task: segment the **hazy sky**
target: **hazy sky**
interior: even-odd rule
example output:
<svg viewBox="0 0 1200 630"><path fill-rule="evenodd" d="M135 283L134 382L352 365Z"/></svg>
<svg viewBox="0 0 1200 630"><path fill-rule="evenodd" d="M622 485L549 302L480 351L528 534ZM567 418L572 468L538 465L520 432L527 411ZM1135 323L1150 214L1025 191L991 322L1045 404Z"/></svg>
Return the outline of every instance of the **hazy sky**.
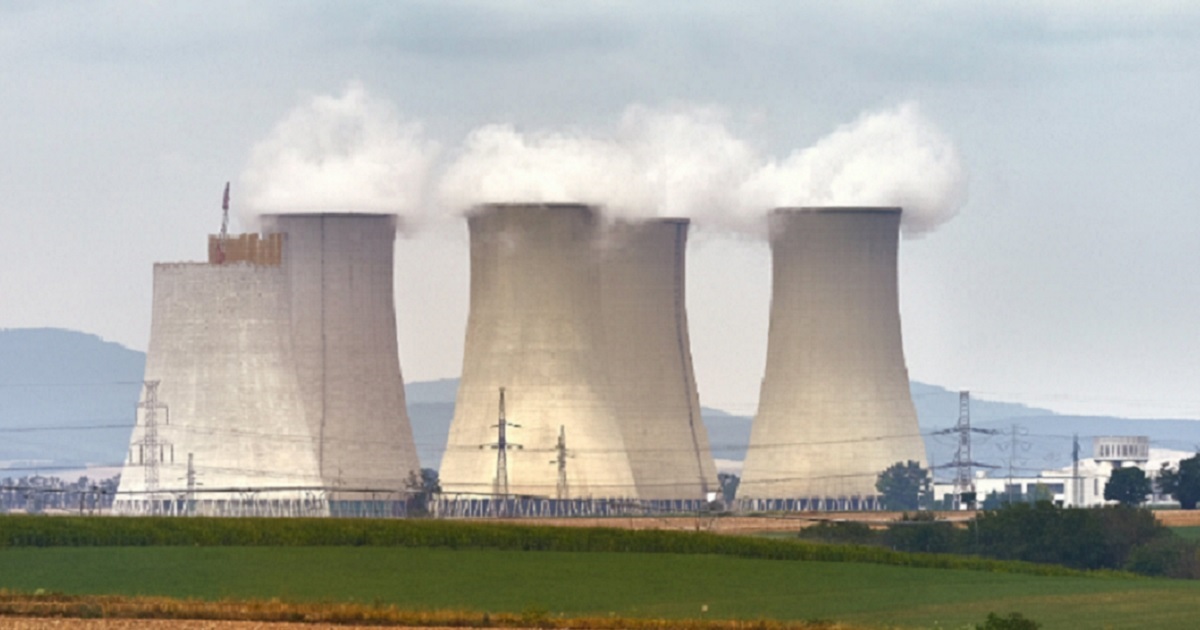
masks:
<svg viewBox="0 0 1200 630"><path fill-rule="evenodd" d="M993 398L1034 403L1065 411L1200 418L1200 175L1200 4L1189 2L826 3L760 2L43 2L0 1L0 327L67 326L144 350L149 338L152 262L203 259L207 235L219 229L221 188L233 179L235 208L252 152L294 109L322 95L342 95L353 82L409 120L449 156L476 127L499 122L519 130L612 128L629 106L719 108L732 128L764 154L781 158L869 112L913 102L956 145L969 174L968 200L957 217L930 234L902 242L900 287L906 351L912 378ZM770 271L765 243L713 229L692 234L688 287L694 358L704 405L752 413L765 357ZM444 220L398 242L397 301L402 367L408 381L455 376L460 366L467 305L466 225Z"/></svg>

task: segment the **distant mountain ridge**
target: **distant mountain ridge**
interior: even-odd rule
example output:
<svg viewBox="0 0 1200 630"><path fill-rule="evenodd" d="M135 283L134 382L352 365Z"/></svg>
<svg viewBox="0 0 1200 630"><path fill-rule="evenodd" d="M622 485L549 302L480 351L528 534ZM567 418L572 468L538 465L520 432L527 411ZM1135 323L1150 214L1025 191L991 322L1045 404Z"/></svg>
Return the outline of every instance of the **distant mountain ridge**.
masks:
<svg viewBox="0 0 1200 630"><path fill-rule="evenodd" d="M29 469L78 468L90 465L119 465L126 453L145 366L145 354L79 331L45 329L0 329L0 476L28 473ZM1010 458L1018 475L1070 464L1072 436L1079 433L1085 457L1091 453L1090 437L1101 435L1149 435L1154 446L1188 451L1200 447L1200 422L1188 420L1134 420L1096 416L1068 416L1019 404L972 399L972 426L997 433L975 435L973 459L999 466L1006 473ZM458 379L406 383L407 406L422 466L438 467L452 420ZM911 391L931 464L949 463L957 446L957 436L934 432L952 427L958 419L959 392L913 381ZM737 461L744 458L752 419L705 407L702 413L716 459ZM1013 424L1019 425L1015 447L1011 435Z"/></svg>
<svg viewBox="0 0 1200 630"><path fill-rule="evenodd" d="M135 420L134 411L140 393L146 355L93 335L64 329L40 328L36 329L0 329L0 468L23 468L19 473L27 474L47 468L118 464L123 460ZM67 427L91 427L72 430Z"/></svg>

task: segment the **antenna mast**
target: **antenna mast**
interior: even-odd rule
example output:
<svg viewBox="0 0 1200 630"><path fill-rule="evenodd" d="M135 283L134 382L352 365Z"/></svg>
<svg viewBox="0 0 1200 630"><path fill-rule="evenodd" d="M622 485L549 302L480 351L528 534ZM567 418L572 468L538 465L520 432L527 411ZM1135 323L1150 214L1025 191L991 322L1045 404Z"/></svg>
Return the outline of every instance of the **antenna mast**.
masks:
<svg viewBox="0 0 1200 630"><path fill-rule="evenodd" d="M224 190L222 205L222 219L220 233L219 233L217 249L218 264L224 263L226 254L225 248L228 237L229 204L230 202L230 182L227 181Z"/></svg>

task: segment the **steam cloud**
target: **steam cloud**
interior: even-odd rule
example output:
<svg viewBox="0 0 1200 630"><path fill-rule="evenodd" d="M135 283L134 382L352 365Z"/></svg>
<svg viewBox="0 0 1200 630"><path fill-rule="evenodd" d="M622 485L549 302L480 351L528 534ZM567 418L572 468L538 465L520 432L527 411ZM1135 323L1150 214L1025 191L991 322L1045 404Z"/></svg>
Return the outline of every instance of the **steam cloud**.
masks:
<svg viewBox="0 0 1200 630"><path fill-rule="evenodd" d="M952 217L966 201L967 173L951 140L921 114L916 103L905 103L893 109L866 115L782 160L768 160L729 130L719 109L655 110L640 106L627 108L613 137L544 132L522 135L510 126L491 125L478 129L469 136L458 159L450 165L440 183L439 198L447 208L459 210L485 202L581 202L603 206L609 214L628 217L687 216L706 224L754 232L761 231L765 212L779 206L901 206L904 234L914 236L926 233Z"/></svg>
<svg viewBox="0 0 1200 630"><path fill-rule="evenodd" d="M374 212L413 215L425 206L424 196L438 148L436 144L423 138L421 124L403 120L389 102L371 97L360 83L354 82L339 96L319 95L289 113L272 131L269 136L254 146L242 177L245 193L244 208L253 215L271 212Z"/></svg>
<svg viewBox="0 0 1200 630"><path fill-rule="evenodd" d="M454 212L487 202L575 202L602 205L613 208L635 206L645 183L638 178L632 156L613 140L606 140L579 133L538 133L523 135L508 125L488 125L475 130L467 137L461 156L447 168L439 185L439 200L447 210Z"/></svg>
<svg viewBox="0 0 1200 630"><path fill-rule="evenodd" d="M855 122L841 127L812 146L796 152L781 162L769 162L743 185L743 202L755 207L840 205L899 206L903 208L902 225L906 235L915 236L929 232L955 215L967 199L967 174L956 149L948 137L922 116L917 105L909 102L887 111L863 115Z"/></svg>
<svg viewBox="0 0 1200 630"><path fill-rule="evenodd" d="M439 185L441 203L452 211L490 202L580 202L603 206L608 214L623 217L674 216L702 216L717 222L735 206L740 182L752 172L759 161L751 147L726 129L719 109L680 109L664 111L635 106L626 110L613 137L604 138L582 133L535 133L524 136L508 125L489 125L476 130L468 138L458 159L448 167Z"/></svg>
<svg viewBox="0 0 1200 630"><path fill-rule="evenodd" d="M253 212L386 212L415 217L431 204L454 216L478 204L497 202L576 202L602 206L607 215L630 218L661 216L690 217L705 225L761 234L767 210L782 206L901 206L903 231L910 237L926 233L954 216L967 199L967 172L952 141L909 102L881 112L867 113L810 146L781 159L770 159L729 129L726 115L718 108L627 108L613 131L603 135L578 131L537 131L523 134L510 125L490 124L471 132L436 182L436 196L427 201L426 192L433 182L438 144L423 138L421 124L402 120L390 103L370 97L360 84L352 82L341 96L318 96L292 111L253 150L243 177L247 208Z"/></svg>

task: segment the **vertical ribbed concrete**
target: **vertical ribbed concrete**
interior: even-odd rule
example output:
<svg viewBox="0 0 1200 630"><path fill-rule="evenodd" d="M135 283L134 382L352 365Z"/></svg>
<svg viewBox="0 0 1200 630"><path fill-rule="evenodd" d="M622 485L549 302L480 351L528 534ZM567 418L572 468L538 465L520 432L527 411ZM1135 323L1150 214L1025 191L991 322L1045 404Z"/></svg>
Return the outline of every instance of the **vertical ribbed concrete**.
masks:
<svg viewBox="0 0 1200 630"><path fill-rule="evenodd" d="M771 216L773 283L766 372L738 495L739 499L863 497L876 495L877 474L898 461L916 460L924 465L925 455L910 391L902 344L897 285L899 208L807 208L776 210Z"/></svg>
<svg viewBox="0 0 1200 630"><path fill-rule="evenodd" d="M614 409L620 423L641 500L704 499L707 493L718 490L716 472L701 414L691 355L686 312L685 267L688 221L684 219L664 219L639 222L616 222L606 229L599 248L602 308L605 337L605 355L614 396Z"/></svg>
<svg viewBox="0 0 1200 630"><path fill-rule="evenodd" d="M471 242L471 295L462 374L446 452L439 473L445 493L492 494L497 477L497 451L485 446L497 442L498 391L505 386L508 421L521 426L508 429L508 440L525 448L508 452L509 494L558 497L558 469L552 462L561 425L564 429L570 456L566 465L569 499L637 496L619 425L611 412L611 390L606 376L597 263L594 248L597 218L588 206L563 205L494 205L481 207L468 219Z"/></svg>
<svg viewBox="0 0 1200 630"><path fill-rule="evenodd" d="M161 499L178 498L186 487L187 455L193 453L198 485L205 491L235 488L315 488L321 485L313 444L293 367L288 303L283 292L284 278L282 268L241 263L232 265L156 264L154 268L152 326L144 379L160 381L157 400L168 408L157 413L159 439L174 446L164 448L165 462L158 468ZM146 484L137 445L144 437L143 415L139 414L115 507L118 512L136 511L126 507L145 499ZM258 493L262 499L296 499L314 495L306 490ZM249 498L242 492L204 492L197 497L206 501Z"/></svg>
<svg viewBox="0 0 1200 630"><path fill-rule="evenodd" d="M393 281L395 217L388 215L339 214L286 214L264 216L265 229L285 233L283 264L288 276L292 340L309 428L316 438L315 453L324 483L331 488L402 491L410 471L420 469L407 413L397 345Z"/></svg>

